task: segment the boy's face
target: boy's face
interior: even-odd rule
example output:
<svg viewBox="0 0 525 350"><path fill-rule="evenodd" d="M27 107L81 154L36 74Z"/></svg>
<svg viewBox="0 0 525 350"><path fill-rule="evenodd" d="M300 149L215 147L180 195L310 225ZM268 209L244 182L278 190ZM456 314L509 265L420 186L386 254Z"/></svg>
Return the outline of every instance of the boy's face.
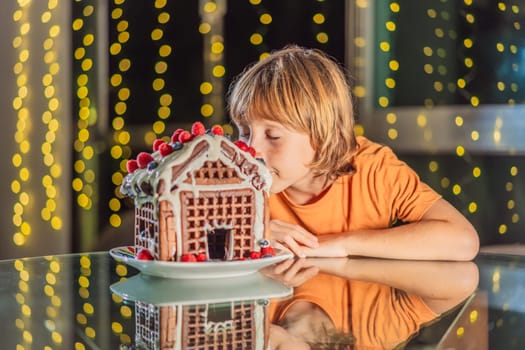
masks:
<svg viewBox="0 0 525 350"><path fill-rule="evenodd" d="M248 125L237 125L239 131L240 139L245 142L256 150L256 158L262 158L272 175L272 185L270 191L276 193L283 191L290 187L297 189L308 189L314 178L313 173L308 166L314 158L315 152L310 143L309 135L288 129L279 123L262 119L255 119Z"/></svg>

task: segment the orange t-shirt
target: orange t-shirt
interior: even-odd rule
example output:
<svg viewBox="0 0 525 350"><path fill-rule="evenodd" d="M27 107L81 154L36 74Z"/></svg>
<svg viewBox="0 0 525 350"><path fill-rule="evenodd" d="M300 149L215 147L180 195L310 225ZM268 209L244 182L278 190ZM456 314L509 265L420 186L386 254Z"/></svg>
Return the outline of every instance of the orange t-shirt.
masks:
<svg viewBox="0 0 525 350"><path fill-rule="evenodd" d="M305 205L297 205L290 200L284 192L270 195L270 219L277 219L290 223L299 225L314 234L319 235L344 232L361 229L373 229L389 227L397 219L407 222L419 221L424 214L441 196L420 180L419 176L405 163L397 158L390 148L371 141L363 137L357 137L359 149L354 158L353 165L355 169L355 174L340 177L334 182L324 195L313 203Z"/></svg>
<svg viewBox="0 0 525 350"><path fill-rule="evenodd" d="M348 279L326 274L319 274L300 286L295 288L293 298L270 304L270 318L273 323L278 323L284 319L289 308L298 301L307 301L320 307L329 317L337 330L344 333L353 335L355 348L378 349L392 349L411 338L425 324L436 319L439 315L432 311L419 296L407 293L389 286L381 284Z"/></svg>

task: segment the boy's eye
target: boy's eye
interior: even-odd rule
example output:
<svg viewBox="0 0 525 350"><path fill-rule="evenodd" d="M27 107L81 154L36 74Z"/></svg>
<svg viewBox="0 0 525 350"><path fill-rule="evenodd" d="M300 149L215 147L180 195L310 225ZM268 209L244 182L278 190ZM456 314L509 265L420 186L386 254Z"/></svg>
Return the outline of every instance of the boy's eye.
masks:
<svg viewBox="0 0 525 350"><path fill-rule="evenodd" d="M267 134L266 137L270 140L276 140L280 138L277 136L275 136Z"/></svg>

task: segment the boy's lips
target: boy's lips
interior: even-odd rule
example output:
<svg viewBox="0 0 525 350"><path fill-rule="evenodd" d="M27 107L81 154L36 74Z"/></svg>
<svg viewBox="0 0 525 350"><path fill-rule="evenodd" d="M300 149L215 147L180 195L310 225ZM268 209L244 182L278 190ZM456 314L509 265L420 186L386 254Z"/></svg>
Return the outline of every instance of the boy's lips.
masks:
<svg viewBox="0 0 525 350"><path fill-rule="evenodd" d="M256 159L267 167L272 175L278 175L278 171L275 169L270 169L268 165L269 164L266 164L263 158L256 158Z"/></svg>

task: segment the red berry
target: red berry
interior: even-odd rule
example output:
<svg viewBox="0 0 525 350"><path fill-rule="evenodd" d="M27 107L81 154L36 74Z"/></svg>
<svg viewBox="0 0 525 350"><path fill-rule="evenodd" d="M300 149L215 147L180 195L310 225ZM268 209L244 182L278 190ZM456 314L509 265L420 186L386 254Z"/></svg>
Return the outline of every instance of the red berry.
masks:
<svg viewBox="0 0 525 350"><path fill-rule="evenodd" d="M275 252L273 248L274 247L269 246L267 247L265 247L261 248L261 254L262 256L266 255L275 256Z"/></svg>
<svg viewBox="0 0 525 350"><path fill-rule="evenodd" d="M223 136L224 135L224 131L221 125L215 125L211 127L211 132L215 135Z"/></svg>
<svg viewBox="0 0 525 350"><path fill-rule="evenodd" d="M254 148L250 147L248 147L247 152L250 153L251 156L254 157L256 156L256 152Z"/></svg>
<svg viewBox="0 0 525 350"><path fill-rule="evenodd" d="M160 146L161 145L165 143L165 141L161 139L156 139L153 143L153 151L158 151Z"/></svg>
<svg viewBox="0 0 525 350"><path fill-rule="evenodd" d="M196 259L199 262L207 261L207 257L206 253L202 252L201 252L197 254Z"/></svg>
<svg viewBox="0 0 525 350"><path fill-rule="evenodd" d="M189 253L187 254L182 254L180 260L183 262L196 262L197 260L196 256L193 254L189 254Z"/></svg>
<svg viewBox="0 0 525 350"><path fill-rule="evenodd" d="M192 135L197 136L202 135L206 133L206 129L203 123L201 122L194 122L191 129L191 133Z"/></svg>
<svg viewBox="0 0 525 350"><path fill-rule="evenodd" d="M148 249L142 249L137 253L136 258L136 259L141 260L155 260Z"/></svg>
<svg viewBox="0 0 525 350"><path fill-rule="evenodd" d="M139 167L143 169L146 168L149 163L154 160L153 156L149 153L145 152L140 152L137 157L137 162Z"/></svg>
<svg viewBox="0 0 525 350"><path fill-rule="evenodd" d="M179 142L179 137L180 133L184 131L185 130L180 128L175 130L171 137L171 141L172 143Z"/></svg>
<svg viewBox="0 0 525 350"><path fill-rule="evenodd" d="M135 170L139 168L139 166L136 160L132 159L133 160L128 160L126 164L126 168L129 173L133 173Z"/></svg>
<svg viewBox="0 0 525 350"><path fill-rule="evenodd" d="M168 155L173 152L173 148L170 144L166 143L162 143L164 144L160 145L159 151L162 156L164 157Z"/></svg>
<svg viewBox="0 0 525 350"><path fill-rule="evenodd" d="M191 134L187 131L183 131L179 134L178 139L178 141L181 143L185 143L191 140L192 138L192 134Z"/></svg>
<svg viewBox="0 0 525 350"><path fill-rule="evenodd" d="M261 258L261 252L255 251L251 251L250 254L250 259L257 259Z"/></svg>
<svg viewBox="0 0 525 350"><path fill-rule="evenodd" d="M249 147L246 143L240 140L238 140L233 143L242 150L245 151L247 151Z"/></svg>

